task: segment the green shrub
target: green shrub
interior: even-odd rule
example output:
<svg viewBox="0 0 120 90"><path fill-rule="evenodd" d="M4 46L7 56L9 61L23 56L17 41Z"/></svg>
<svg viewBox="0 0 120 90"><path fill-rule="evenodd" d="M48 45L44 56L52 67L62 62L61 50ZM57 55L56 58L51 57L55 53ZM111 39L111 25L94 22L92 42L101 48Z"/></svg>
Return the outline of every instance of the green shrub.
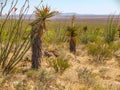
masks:
<svg viewBox="0 0 120 90"><path fill-rule="evenodd" d="M115 55L115 54L120 48L120 42L113 42L115 43L111 43L110 42L109 47L111 50L113 55Z"/></svg>
<svg viewBox="0 0 120 90"><path fill-rule="evenodd" d="M109 44L114 41L117 29L117 24L114 23L114 16L112 16L108 19L108 23L106 24L108 24L106 29L105 27L105 30L104 37L107 43Z"/></svg>
<svg viewBox="0 0 120 90"><path fill-rule="evenodd" d="M95 42L99 35L100 34L99 29L95 29L95 30L90 31L88 35L89 41L91 42Z"/></svg>
<svg viewBox="0 0 120 90"><path fill-rule="evenodd" d="M91 43L87 45L88 53L88 54L93 56L93 57L96 62L96 63L100 63L104 62L105 59L111 56L111 49L110 49L108 44L103 43L102 44L100 40L99 43Z"/></svg>
<svg viewBox="0 0 120 90"><path fill-rule="evenodd" d="M43 36L43 41L46 43L54 43L58 44L62 42L65 42L67 39L65 33L66 35L66 31L63 29L59 29L61 30L50 30L46 32Z"/></svg>
<svg viewBox="0 0 120 90"><path fill-rule="evenodd" d="M86 44L89 42L89 39L87 34L85 33L86 34L82 34L80 37L80 39L81 43Z"/></svg>
<svg viewBox="0 0 120 90"><path fill-rule="evenodd" d="M115 38L116 30L115 28L113 28L105 30L105 39L107 43L109 43L113 42Z"/></svg>
<svg viewBox="0 0 120 90"><path fill-rule="evenodd" d="M53 67L56 72L58 72L63 73L69 66L70 68L70 65L67 60L61 59L62 58L58 58L55 60L48 60L50 66Z"/></svg>
<svg viewBox="0 0 120 90"><path fill-rule="evenodd" d="M81 36L80 34L80 39L83 44L87 44L89 42L95 42L99 35L100 34L101 34L99 29L95 29L97 30L93 30L86 32L82 32Z"/></svg>

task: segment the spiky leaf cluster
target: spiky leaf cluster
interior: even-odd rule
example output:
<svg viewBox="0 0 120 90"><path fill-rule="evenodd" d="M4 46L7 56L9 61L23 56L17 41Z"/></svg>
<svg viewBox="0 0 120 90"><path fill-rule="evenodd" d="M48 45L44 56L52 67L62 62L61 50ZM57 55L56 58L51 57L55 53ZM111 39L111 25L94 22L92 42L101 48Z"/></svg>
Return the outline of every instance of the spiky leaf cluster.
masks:
<svg viewBox="0 0 120 90"><path fill-rule="evenodd" d="M67 29L67 36L74 37L78 36L77 35L77 27L73 26L68 26Z"/></svg>
<svg viewBox="0 0 120 90"><path fill-rule="evenodd" d="M52 11L51 12L50 7L46 6L42 6L39 10L39 8L36 8L36 12L35 12L37 19L41 18L40 19L42 18L43 20L47 20L46 19L51 17L59 13L56 11Z"/></svg>

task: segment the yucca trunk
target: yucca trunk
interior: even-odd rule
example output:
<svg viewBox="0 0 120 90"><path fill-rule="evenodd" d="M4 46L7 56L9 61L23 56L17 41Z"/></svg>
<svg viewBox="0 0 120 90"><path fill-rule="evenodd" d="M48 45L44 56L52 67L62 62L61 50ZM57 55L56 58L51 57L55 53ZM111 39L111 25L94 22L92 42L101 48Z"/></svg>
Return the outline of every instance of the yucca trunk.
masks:
<svg viewBox="0 0 120 90"><path fill-rule="evenodd" d="M32 43L32 68L34 69L38 69L39 65L40 66L42 54L42 41L41 37L42 39L43 29L43 22L39 22L39 23L32 25L32 31L31 35Z"/></svg>
<svg viewBox="0 0 120 90"><path fill-rule="evenodd" d="M53 15L57 13L55 11L51 12L50 11L50 10L47 5L46 7L42 6L41 8L41 9L36 8L36 13L35 11L36 15L36 20L35 20L31 23L32 29L31 37L32 41L32 68L34 69L38 69L39 66L41 62L42 52L42 40L43 30L46 30L45 22L47 18L49 18L53 16L55 16Z"/></svg>
<svg viewBox="0 0 120 90"><path fill-rule="evenodd" d="M33 41L32 48L32 68L34 69L38 69L39 65L40 65L42 53L41 49L42 47L42 41L40 37L36 36Z"/></svg>
<svg viewBox="0 0 120 90"><path fill-rule="evenodd" d="M70 45L70 52L71 52L75 54L76 52L76 42L75 38L72 38L72 36L69 43Z"/></svg>

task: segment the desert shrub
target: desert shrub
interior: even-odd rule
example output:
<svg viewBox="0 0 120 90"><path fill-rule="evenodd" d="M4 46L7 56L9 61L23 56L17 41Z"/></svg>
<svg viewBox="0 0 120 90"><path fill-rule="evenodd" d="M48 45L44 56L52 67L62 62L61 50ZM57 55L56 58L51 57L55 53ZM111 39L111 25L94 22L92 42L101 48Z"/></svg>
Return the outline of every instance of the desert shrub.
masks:
<svg viewBox="0 0 120 90"><path fill-rule="evenodd" d="M96 40L100 35L100 30L98 29L93 30L89 31L89 32L88 36L89 42L95 42Z"/></svg>
<svg viewBox="0 0 120 90"><path fill-rule="evenodd" d="M85 68L77 70L78 74L78 79L79 77L80 82L88 86L94 86L95 82L95 76L97 76L93 73L92 72L92 71L88 69L85 67Z"/></svg>
<svg viewBox="0 0 120 90"><path fill-rule="evenodd" d="M60 23L56 25L58 26L55 28L56 35L55 33L56 36L55 37L58 43L59 42L64 42L68 41L68 38L66 37L67 29L66 31L67 23L62 24L64 23Z"/></svg>
<svg viewBox="0 0 120 90"><path fill-rule="evenodd" d="M108 44L114 41L117 29L117 25L118 24L114 23L114 16L110 16L112 17L109 17L108 21L107 25L108 24L106 28L105 29L104 37L106 41Z"/></svg>
<svg viewBox="0 0 120 90"><path fill-rule="evenodd" d="M46 44L49 43L47 44L51 43L54 43L59 44L63 42L67 41L67 39L65 33L66 35L66 30L62 29L58 30L50 30L46 32L43 36L43 40Z"/></svg>
<svg viewBox="0 0 120 90"><path fill-rule="evenodd" d="M80 39L81 43L86 44L88 43L89 39L88 40L88 35L85 33L86 34L82 34L80 37Z"/></svg>
<svg viewBox="0 0 120 90"><path fill-rule="evenodd" d="M88 54L92 56L93 56L93 61L95 61L97 65L97 63L101 64L99 63L104 63L105 61L106 60L111 57L117 57L115 58L119 57L120 42L112 42L114 43L111 42L110 44L106 43L107 42L103 40L105 39L99 37L99 39L98 37L94 43L90 43L86 45L87 51L88 49Z"/></svg>
<svg viewBox="0 0 120 90"><path fill-rule="evenodd" d="M109 49L109 45L104 43L101 43L101 41L98 43L99 42L95 43L91 43L87 45L88 53L88 54L93 56L93 59L97 62L95 63L100 63L104 62L105 59L111 56L111 50Z"/></svg>
<svg viewBox="0 0 120 90"><path fill-rule="evenodd" d="M56 32L54 30L50 30L46 32L43 36L43 41L47 43L53 43L54 42L56 38L55 37Z"/></svg>
<svg viewBox="0 0 120 90"><path fill-rule="evenodd" d="M68 41L68 38L66 36L66 28L67 24L66 23L56 22L54 21L53 23L52 21L48 23L45 23L49 25L48 26L49 30L44 33L43 38L43 42L47 43L45 44L53 43L58 44Z"/></svg>
<svg viewBox="0 0 120 90"><path fill-rule="evenodd" d="M67 62L69 61L61 58L58 58L53 60L48 60L50 66L53 67L56 72L58 72L63 73L66 69L70 67L70 64Z"/></svg>
<svg viewBox="0 0 120 90"><path fill-rule="evenodd" d="M117 55L116 51L117 52L118 52L120 48L120 42L113 42L115 43L111 43L110 42L109 47L111 50L113 55Z"/></svg>
<svg viewBox="0 0 120 90"><path fill-rule="evenodd" d="M105 39L107 43L113 42L115 38L116 30L115 28L113 28L105 30Z"/></svg>
<svg viewBox="0 0 120 90"><path fill-rule="evenodd" d="M86 44L89 42L95 42L97 38L101 35L101 31L100 33L101 30L97 29L93 30L90 30L86 32L82 32L82 34L80 36L81 43Z"/></svg>
<svg viewBox="0 0 120 90"><path fill-rule="evenodd" d="M116 62L117 60L119 67L120 65L120 42L118 40L117 42L111 43L109 45L110 48L113 56L116 58Z"/></svg>
<svg viewBox="0 0 120 90"><path fill-rule="evenodd" d="M56 43L60 44L58 43L63 42L64 42L68 40L66 36L66 30L62 29L54 31L57 33L55 34L56 36L55 35L56 41L55 39Z"/></svg>

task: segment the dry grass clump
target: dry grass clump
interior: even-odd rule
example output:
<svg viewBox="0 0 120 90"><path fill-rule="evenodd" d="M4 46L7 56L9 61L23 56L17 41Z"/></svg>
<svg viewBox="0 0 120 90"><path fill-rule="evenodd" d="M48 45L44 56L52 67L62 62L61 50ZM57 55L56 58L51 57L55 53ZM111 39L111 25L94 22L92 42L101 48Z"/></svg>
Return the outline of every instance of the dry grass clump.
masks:
<svg viewBox="0 0 120 90"><path fill-rule="evenodd" d="M79 70L78 71L78 76L80 83L82 83L89 87L92 86L96 85L95 84L96 79L95 81L96 74L95 74L90 70L85 67L86 68L83 68Z"/></svg>
<svg viewBox="0 0 120 90"><path fill-rule="evenodd" d="M69 60L67 60L60 58L56 58L58 59L48 60L49 64L53 69L54 67L55 72L58 72L63 73L66 69L70 67L70 65L68 61Z"/></svg>

